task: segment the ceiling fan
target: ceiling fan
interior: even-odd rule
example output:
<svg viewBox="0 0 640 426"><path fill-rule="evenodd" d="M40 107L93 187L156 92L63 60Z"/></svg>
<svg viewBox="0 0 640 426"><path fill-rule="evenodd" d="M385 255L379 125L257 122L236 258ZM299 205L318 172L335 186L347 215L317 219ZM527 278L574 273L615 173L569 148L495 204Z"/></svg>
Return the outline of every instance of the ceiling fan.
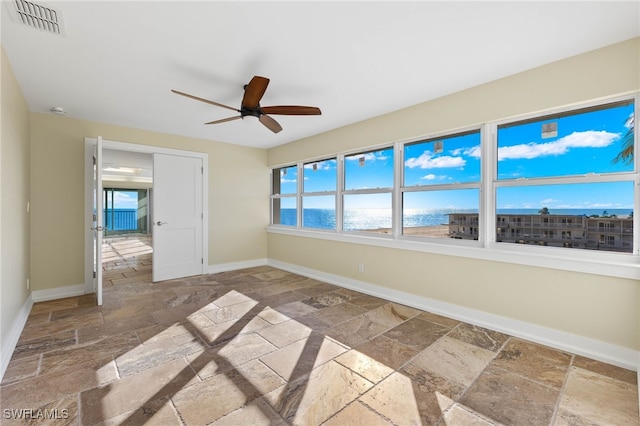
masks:
<svg viewBox="0 0 640 426"><path fill-rule="evenodd" d="M281 125L269 115L321 115L320 109L316 107L286 105L288 106L269 106L261 107L259 103L266 90L270 80L267 78L259 76L254 76L248 84L244 86L244 94L240 109L239 109L172 89L172 92L186 97L238 112L240 115L226 118L209 122L204 124L217 124L235 120L249 116L257 117L262 124L274 133L279 133L282 129Z"/></svg>

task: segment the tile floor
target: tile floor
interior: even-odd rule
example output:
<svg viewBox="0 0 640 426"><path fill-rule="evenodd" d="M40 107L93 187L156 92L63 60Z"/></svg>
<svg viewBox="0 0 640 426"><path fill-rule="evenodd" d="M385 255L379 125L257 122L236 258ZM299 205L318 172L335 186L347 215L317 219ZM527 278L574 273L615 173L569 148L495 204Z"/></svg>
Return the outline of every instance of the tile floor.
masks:
<svg viewBox="0 0 640 426"><path fill-rule="evenodd" d="M106 246L104 306L96 307L92 295L35 304L0 387L2 424L156 425L350 425L426 425L639 425L637 373L498 333L266 266L151 284L151 254L147 242L129 238L109 240Z"/></svg>

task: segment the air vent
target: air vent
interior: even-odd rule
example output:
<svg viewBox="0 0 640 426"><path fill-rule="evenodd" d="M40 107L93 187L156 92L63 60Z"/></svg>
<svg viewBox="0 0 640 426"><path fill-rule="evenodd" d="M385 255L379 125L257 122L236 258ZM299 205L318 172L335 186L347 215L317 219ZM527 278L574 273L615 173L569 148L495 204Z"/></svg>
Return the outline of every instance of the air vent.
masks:
<svg viewBox="0 0 640 426"><path fill-rule="evenodd" d="M16 21L31 27L44 31L56 34L62 34L62 23L61 14L57 11L41 4L23 0L15 0L15 5L16 7L14 16Z"/></svg>

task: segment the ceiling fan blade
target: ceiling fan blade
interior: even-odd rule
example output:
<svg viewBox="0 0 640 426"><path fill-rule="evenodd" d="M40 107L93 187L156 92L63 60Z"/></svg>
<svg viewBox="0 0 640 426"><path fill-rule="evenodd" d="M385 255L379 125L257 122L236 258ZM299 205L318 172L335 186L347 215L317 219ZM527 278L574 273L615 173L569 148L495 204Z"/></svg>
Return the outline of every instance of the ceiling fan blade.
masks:
<svg viewBox="0 0 640 426"><path fill-rule="evenodd" d="M245 86L245 91L242 102L242 108L246 108L253 109L257 107L260 101L266 90L270 80L267 78L259 76L254 76L247 86Z"/></svg>
<svg viewBox="0 0 640 426"><path fill-rule="evenodd" d="M318 107L298 106L269 106L267 107L261 107L262 111L266 114L283 115L321 115L321 111Z"/></svg>
<svg viewBox="0 0 640 426"><path fill-rule="evenodd" d="M241 111L236 108L235 108L219 103L192 95L172 89L172 92L189 98L203 102L213 105L229 109L237 112Z"/></svg>
<svg viewBox="0 0 640 426"><path fill-rule="evenodd" d="M203 123L207 125L210 124L217 124L235 120L242 118L242 116L232 116L234 117L230 117L213 121L205 123Z"/></svg>
<svg viewBox="0 0 640 426"><path fill-rule="evenodd" d="M271 117L265 114L261 114L259 117L259 121L264 125L270 130L275 133L281 132L282 128L278 122Z"/></svg>

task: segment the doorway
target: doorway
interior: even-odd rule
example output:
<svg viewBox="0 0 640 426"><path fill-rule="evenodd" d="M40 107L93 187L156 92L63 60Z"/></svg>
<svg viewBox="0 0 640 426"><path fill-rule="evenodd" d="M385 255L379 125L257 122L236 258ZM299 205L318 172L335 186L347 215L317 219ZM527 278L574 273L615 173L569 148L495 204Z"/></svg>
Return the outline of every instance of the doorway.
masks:
<svg viewBox="0 0 640 426"><path fill-rule="evenodd" d="M161 266L165 259L176 259L182 252L172 255L165 252L160 261L154 263L153 258L156 253L154 232L167 232L177 222L169 219L170 226L166 225L166 217L156 218L153 206L155 197L154 178L154 158L192 158L198 167L190 167L195 170L192 191L197 195L202 210L197 217L202 221L195 241L199 253L197 270L191 270L190 275L207 273L209 265L205 261L208 257L208 154L150 146L102 140L102 146L100 162L103 163L101 193L105 198L104 209L105 217L102 235L110 245L105 248L105 263L114 260L114 256L129 257L130 261L136 263L130 256L138 255L142 257L142 268L155 275L157 266ZM91 138L85 138L85 193L86 209L85 220L86 224L85 241L85 293L98 292L97 288L102 288L95 278L93 243L94 234L91 230L94 211L93 173L94 149L98 140ZM133 226L130 217L128 225L116 224L117 208L129 210L128 214L135 218ZM172 244L165 244L161 250L174 250L180 245ZM137 200L137 204L133 204L123 207L118 201ZM145 162L147 166L131 163L132 158ZM156 225L158 218L163 226ZM179 174L170 177L179 178Z"/></svg>

